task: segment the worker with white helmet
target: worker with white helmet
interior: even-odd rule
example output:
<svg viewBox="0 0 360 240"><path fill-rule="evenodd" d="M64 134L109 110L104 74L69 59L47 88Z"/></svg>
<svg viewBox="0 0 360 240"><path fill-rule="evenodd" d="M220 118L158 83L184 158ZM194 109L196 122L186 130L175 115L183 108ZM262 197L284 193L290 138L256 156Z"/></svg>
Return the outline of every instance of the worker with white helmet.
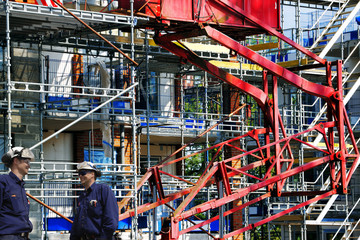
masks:
<svg viewBox="0 0 360 240"><path fill-rule="evenodd" d="M93 163L85 161L77 165L77 172L78 172L81 184L85 187L85 191L81 193L79 197L74 220L70 234L70 240L110 240L115 239L113 235L118 225L118 206L114 195L109 186L102 184L96 183L96 178L101 176L101 172Z"/></svg>
<svg viewBox="0 0 360 240"><path fill-rule="evenodd" d="M28 239L29 234L32 230L33 226L29 219L29 204L24 187L25 182L23 180L24 176L27 175L30 167L30 162L34 160L34 155L30 149L21 147L14 147L2 156L2 162L11 170L9 174L5 175L0 175L0 240L21 240Z"/></svg>

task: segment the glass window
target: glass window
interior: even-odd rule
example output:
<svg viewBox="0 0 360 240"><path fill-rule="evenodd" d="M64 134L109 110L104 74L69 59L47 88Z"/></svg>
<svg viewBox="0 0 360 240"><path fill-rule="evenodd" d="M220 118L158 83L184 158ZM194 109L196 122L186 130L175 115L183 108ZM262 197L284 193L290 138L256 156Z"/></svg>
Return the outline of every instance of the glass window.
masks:
<svg viewBox="0 0 360 240"><path fill-rule="evenodd" d="M151 110L159 110L159 106L160 102L159 97L160 99L159 88L159 79L156 75L155 72L151 72L148 81L148 83L146 83L146 77L145 73L141 72L136 73L139 75L138 77L140 81L141 85L139 88L140 92L140 101L136 103L136 108L141 109L146 109L146 99L148 94L149 100L149 106Z"/></svg>

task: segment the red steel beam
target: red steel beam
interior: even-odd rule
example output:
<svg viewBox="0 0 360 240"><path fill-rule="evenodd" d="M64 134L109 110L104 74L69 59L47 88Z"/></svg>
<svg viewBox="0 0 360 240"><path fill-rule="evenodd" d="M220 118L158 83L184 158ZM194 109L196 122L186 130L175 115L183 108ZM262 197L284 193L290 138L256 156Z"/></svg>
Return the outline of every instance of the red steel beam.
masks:
<svg viewBox="0 0 360 240"><path fill-rule="evenodd" d="M223 142L210 147L199 151L183 157L176 159L166 163L160 164L162 165L156 165L160 168L173 164L187 158L197 155L197 154L205 152L222 146L232 142L235 141L239 140L248 136L249 136L255 132L262 133L267 131L269 130L265 129L261 128L263 129L256 129L252 130L245 134Z"/></svg>
<svg viewBox="0 0 360 240"><path fill-rule="evenodd" d="M205 60L204 60L193 53L171 42L172 39L181 39L181 34L167 34L162 36L159 35L154 37L155 42L162 47L173 53L178 56L189 61L196 66L208 72L218 78L249 95L252 96L257 103L263 110L265 113L265 106L267 105L268 97L262 90L238 78L219 68Z"/></svg>
<svg viewBox="0 0 360 240"><path fill-rule="evenodd" d="M180 214L186 207L197 194L207 183L210 179L215 173L218 169L218 164L214 164L214 165L204 177L200 180L199 181L196 186L194 186L192 191L191 192L185 199L176 209L173 214L176 216Z"/></svg>
<svg viewBox="0 0 360 240"><path fill-rule="evenodd" d="M246 231L251 230L257 227L274 220L289 213L315 202L325 198L337 193L337 189L334 189L326 193L315 197L296 206L290 208L274 215L262 220L257 222L253 224L249 224L248 226L224 235L224 239L226 239L230 238L235 235L237 235Z"/></svg>
<svg viewBox="0 0 360 240"><path fill-rule="evenodd" d="M180 192L166 196L164 199L159 202L150 204L146 204L138 208L138 213L144 212L171 201L181 197L191 192L195 188L193 187L182 190L181 192ZM289 139L293 139L298 140L294 138L309 131L316 130L320 132L329 127L334 126L333 122L324 123L317 125L311 129L290 137L278 141L288 141ZM259 161L240 168L241 171L246 171L253 168L258 167L265 164L269 160L265 159L260 161ZM121 215L120 219L125 219L125 218L133 216L134 212L130 211ZM238 137L225 142L225 143L229 142L233 141L235 139L240 139L245 136L252 136L248 133ZM151 173L147 172L140 182L143 182L151 176ZM260 132L255 130L251 132L266 134L266 129L260 129ZM238 172L228 172L228 177L236 176ZM214 180L210 180L206 183L206 187L207 186L214 183ZM222 144L218 144L217 147L222 146L224 143ZM268 148L275 143L271 143L270 146L265 146ZM143 184L138 183L138 187ZM207 149L213 149L214 146ZM357 156L358 155L353 155L350 157ZM251 155L251 152L246 153Z"/></svg>
<svg viewBox="0 0 360 240"><path fill-rule="evenodd" d="M225 189L225 193L227 196L232 194L229 178L227 177L227 173L226 166L225 162L221 161L223 162L219 162L218 177L217 176L218 181L222 181L223 183L223 188ZM222 189L219 189L219 184L217 184L218 186L219 191L222 191Z"/></svg>
<svg viewBox="0 0 360 240"><path fill-rule="evenodd" d="M148 180L154 184L152 184L154 187L155 185L158 192L160 200L161 199L163 199L165 195L164 194L161 178L160 174L159 169L158 167L153 167L152 169L151 167L153 174L152 172L152 177Z"/></svg>
<svg viewBox="0 0 360 240"><path fill-rule="evenodd" d="M180 211L174 212L174 218L176 222L180 221L187 218L195 213L200 213L223 205L231 202L245 196L251 192L255 191L259 189L281 180L285 178L288 178L295 175L334 160L334 154L323 157L312 161L312 162L303 165L292 169L286 172L281 173L275 176L271 177L264 181L257 183L255 183L245 188L239 189L233 192L233 194L222 198L215 201L209 204L202 204L200 208L195 207L191 210L186 211L180 213Z"/></svg>
<svg viewBox="0 0 360 240"><path fill-rule="evenodd" d="M296 43L270 26L265 22L260 19L259 19L245 11L228 0L210 0L217 3L227 9L238 15L243 16L248 20L253 23L262 28L272 35L277 37L284 41L298 50L322 64L325 65L326 61L326 60L321 58L312 52L308 50L304 47Z"/></svg>
<svg viewBox="0 0 360 240"><path fill-rule="evenodd" d="M193 190L194 186L183 190L180 192L166 196L164 199L159 202L154 203L150 204L146 204L138 208L138 213L140 213L144 212L171 201L181 197L189 193ZM301 133L303 134L306 132L314 130L322 131L325 129L323 128L334 126L334 123L329 122L331 123L326 123L317 125L313 128L303 132ZM265 159L252 164L250 164L244 167L240 168L241 171L246 171L249 169L263 165L266 163L267 159ZM134 212L130 211L120 216L120 219L125 219L125 218L133 216ZM228 172L228 177L234 176L238 174L238 172ZM145 179L152 175L148 173L142 178L142 182L147 180L145 180ZM207 183L206 185L208 185L214 183L214 181L210 179ZM261 131L262 134L266 134L266 128ZM287 138L287 140L291 138L295 139L297 139L292 136ZM355 155L351 155L350 157L354 157L357 156L356 153ZM239 139L244 136L241 136L234 139ZM252 134L244 134L248 136ZM227 142L231 142L231 140L229 141L225 141ZM209 148L207 149L211 149L213 148ZM258 131L257 131L254 132L260 132ZM221 144L218 145L221 146ZM281 141L283 140L278 140ZM140 185L139 183L138 186Z"/></svg>
<svg viewBox="0 0 360 240"><path fill-rule="evenodd" d="M244 171L239 170L230 166L226 166L226 168L230 169L234 172L235 172L239 175L245 175L251 178L253 178L261 181L263 179L260 179L260 178L250 174Z"/></svg>
<svg viewBox="0 0 360 240"><path fill-rule="evenodd" d="M225 217L253 204L260 201L265 199L271 196L271 194L269 193L267 193L247 202L239 206L225 212L224 211L223 217ZM186 229L182 230L179 235L182 235L189 232L194 230L198 228L209 224L219 219L219 215L216 216L211 218Z"/></svg>
<svg viewBox="0 0 360 240"><path fill-rule="evenodd" d="M170 176L171 177L187 183L191 185L195 185L196 184L180 177L174 175L163 171L161 170L159 170L159 173Z"/></svg>
<svg viewBox="0 0 360 240"><path fill-rule="evenodd" d="M213 129L218 126L225 121L230 118L247 105L245 104L244 104L240 106L228 115L224 117L216 123L210 127L194 138L189 142L178 149L161 161L157 164L155 165L159 167L161 166L161 165L181 151L194 142L199 139L207 133L211 131Z"/></svg>
<svg viewBox="0 0 360 240"><path fill-rule="evenodd" d="M311 82L288 70L269 60L257 53L243 46L237 41L234 40L228 36L217 30L207 25L204 29L209 37L218 42L222 45L234 51L245 58L266 69L275 75L283 79L289 83L304 91L308 93L322 98L328 101L330 100L334 93L334 88L318 84Z"/></svg>
<svg viewBox="0 0 360 240"><path fill-rule="evenodd" d="M139 181L136 186L137 190L139 190L144 184L152 175L152 173L151 171L147 171L144 175ZM131 196L131 192L130 192L126 195L127 197L125 198L120 202L118 204L119 213L127 204L130 200L129 196Z"/></svg>
<svg viewBox="0 0 360 240"><path fill-rule="evenodd" d="M326 122L328 123L323 123L319 124L312 128L285 138L283 138L275 142L273 142L271 143L256 149L251 150L246 153L237 155L227 159L223 161L228 162L239 158L256 152L262 150L260 149L265 149L270 148L270 147L288 140L290 139L294 139L294 140L298 137L308 132L319 129L324 128L322 127L329 128L335 125L335 122Z"/></svg>
<svg viewBox="0 0 360 240"><path fill-rule="evenodd" d="M139 214L145 212L154 208L162 205L182 197L185 195L189 194L196 187L194 186L182 190L179 192L173 193L166 196L165 197L165 198L160 201L153 203L147 203L142 205L137 208L137 213ZM241 168L240 167L240 171L246 171L266 164L267 159L263 160L261 160L250 164ZM119 215L119 221L127 218L130 217L134 216L134 211L133 209ZM209 180L205 186L208 186L216 182L213 178ZM228 172L228 177L232 177L238 174L235 172ZM129 200L127 197L125 200Z"/></svg>

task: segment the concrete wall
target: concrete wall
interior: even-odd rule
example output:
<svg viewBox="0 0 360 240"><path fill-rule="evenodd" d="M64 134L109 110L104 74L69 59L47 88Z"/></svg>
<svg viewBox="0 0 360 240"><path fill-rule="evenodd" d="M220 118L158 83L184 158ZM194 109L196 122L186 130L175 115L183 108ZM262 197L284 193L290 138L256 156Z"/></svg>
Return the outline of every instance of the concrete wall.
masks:
<svg viewBox="0 0 360 240"><path fill-rule="evenodd" d="M74 162L73 145L73 135L70 133L62 133L57 136L44 143L44 158L47 162L48 161ZM45 133L44 134L44 138L46 138L55 132L51 131Z"/></svg>

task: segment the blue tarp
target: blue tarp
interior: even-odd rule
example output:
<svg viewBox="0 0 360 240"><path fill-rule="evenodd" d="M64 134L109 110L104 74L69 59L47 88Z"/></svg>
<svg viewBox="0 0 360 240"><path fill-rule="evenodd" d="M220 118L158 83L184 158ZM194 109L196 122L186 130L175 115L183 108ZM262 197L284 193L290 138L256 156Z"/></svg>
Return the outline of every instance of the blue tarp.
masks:
<svg viewBox="0 0 360 240"><path fill-rule="evenodd" d="M70 231L71 229L72 224L66 220L62 218L48 218L47 221L47 230L50 231ZM118 222L118 229L121 230L131 229L131 218L128 218ZM147 228L147 217L145 216L139 216L138 219L138 228ZM72 220L74 219L72 218L68 218Z"/></svg>
<svg viewBox="0 0 360 240"><path fill-rule="evenodd" d="M62 218L48 218L47 221L47 230L50 231L70 231L71 229L72 224L66 220ZM72 220L74 219L72 218L68 218Z"/></svg>
<svg viewBox="0 0 360 240"><path fill-rule="evenodd" d="M90 161L96 165L98 167L100 167L99 163L106 163L110 164L112 163L112 159L108 157L105 157L104 151L102 150L91 150L91 153L88 149L84 149L84 161ZM89 158L89 153L90 153L90 157Z"/></svg>
<svg viewBox="0 0 360 240"><path fill-rule="evenodd" d="M356 21L359 26L360 24L360 16L358 16L357 18L356 16Z"/></svg>

